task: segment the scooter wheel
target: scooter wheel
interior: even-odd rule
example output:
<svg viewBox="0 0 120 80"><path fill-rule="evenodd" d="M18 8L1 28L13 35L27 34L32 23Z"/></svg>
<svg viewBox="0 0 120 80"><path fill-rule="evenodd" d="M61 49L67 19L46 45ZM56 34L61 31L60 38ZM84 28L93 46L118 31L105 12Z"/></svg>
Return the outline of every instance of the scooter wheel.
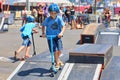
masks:
<svg viewBox="0 0 120 80"><path fill-rule="evenodd" d="M54 74L53 71L50 75L50 77L54 77Z"/></svg>
<svg viewBox="0 0 120 80"><path fill-rule="evenodd" d="M59 70L62 70L62 67L60 67Z"/></svg>

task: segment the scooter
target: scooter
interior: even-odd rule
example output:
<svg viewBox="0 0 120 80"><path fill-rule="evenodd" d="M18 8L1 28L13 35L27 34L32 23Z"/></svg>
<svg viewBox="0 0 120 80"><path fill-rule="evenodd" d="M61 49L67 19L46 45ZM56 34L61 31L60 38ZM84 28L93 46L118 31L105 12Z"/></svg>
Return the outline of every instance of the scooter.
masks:
<svg viewBox="0 0 120 80"><path fill-rule="evenodd" d="M35 46L33 33L32 32L32 36L33 48L33 55L32 56L36 55L36 53Z"/></svg>
<svg viewBox="0 0 120 80"><path fill-rule="evenodd" d="M50 69L51 75L50 73L50 77L54 77L54 73L55 75L58 71L55 67L55 61L54 57L53 44L53 38L57 37L55 36L57 35L46 35L46 37L49 41L50 39L50 45L51 49L50 47L51 52L50 50L51 54L51 59L52 65ZM42 37L41 34L40 37Z"/></svg>
<svg viewBox="0 0 120 80"><path fill-rule="evenodd" d="M50 45L51 49L50 47L51 53L51 59L52 65L50 69L51 74L49 75L52 77L54 77L54 74L56 74L58 70L55 68L55 61L54 57L53 44L53 38L57 37L55 36L57 35L48 35L46 36L49 41L50 39Z"/></svg>
<svg viewBox="0 0 120 80"><path fill-rule="evenodd" d="M36 53L35 46L33 33L32 32L32 36L33 48L33 55L32 56L36 55ZM24 56L23 58L19 58L14 60L12 63L16 63L14 62L25 60Z"/></svg>

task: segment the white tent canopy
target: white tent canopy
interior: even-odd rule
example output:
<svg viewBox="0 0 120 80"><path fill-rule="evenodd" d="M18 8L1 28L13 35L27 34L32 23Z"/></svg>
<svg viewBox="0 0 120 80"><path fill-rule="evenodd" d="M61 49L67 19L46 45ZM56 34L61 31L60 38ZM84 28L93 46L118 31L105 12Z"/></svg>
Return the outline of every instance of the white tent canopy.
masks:
<svg viewBox="0 0 120 80"><path fill-rule="evenodd" d="M72 4L70 1L66 0L29 0L30 3L41 3L39 2L43 3L41 2L46 3L54 3L63 4L61 3L66 4ZM14 3L26 3L27 0L14 0Z"/></svg>

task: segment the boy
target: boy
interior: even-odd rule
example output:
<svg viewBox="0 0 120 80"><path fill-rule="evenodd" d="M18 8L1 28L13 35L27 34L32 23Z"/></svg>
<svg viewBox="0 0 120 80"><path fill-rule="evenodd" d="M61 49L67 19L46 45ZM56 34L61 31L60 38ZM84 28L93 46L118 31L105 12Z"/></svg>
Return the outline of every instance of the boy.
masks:
<svg viewBox="0 0 120 80"><path fill-rule="evenodd" d="M21 27L20 31L23 32L21 34L22 40L23 38L22 46L16 51L15 51L14 55L14 59L17 59L18 53L21 53L19 52L23 51L23 50L26 46L25 54L24 58L19 58L22 59L22 60L26 58L30 58L29 52L31 43L30 39L32 34L33 33L37 33L38 31L35 29L33 28L36 27L36 24L34 23L35 19L33 16L27 16L27 17L26 20L27 18L27 23ZM34 32L32 32L32 31L33 31Z"/></svg>
<svg viewBox="0 0 120 80"><path fill-rule="evenodd" d="M44 37L48 35L52 35L50 36L55 35L57 36L54 38L53 39L53 47L55 62L56 64L55 65L56 69L59 69L61 65L62 67L64 65L62 61L61 61L59 57L60 57L62 48L62 42L61 37L62 37L65 30L65 24L62 19L63 18L61 18L57 16L60 11L59 12L59 8L57 4L51 4L48 9L48 10L50 14L51 15L47 18L45 20L42 24L42 37ZM50 45L50 41L48 39L48 43L49 49L51 52L50 47L51 49ZM45 32L45 28L46 30L46 35Z"/></svg>

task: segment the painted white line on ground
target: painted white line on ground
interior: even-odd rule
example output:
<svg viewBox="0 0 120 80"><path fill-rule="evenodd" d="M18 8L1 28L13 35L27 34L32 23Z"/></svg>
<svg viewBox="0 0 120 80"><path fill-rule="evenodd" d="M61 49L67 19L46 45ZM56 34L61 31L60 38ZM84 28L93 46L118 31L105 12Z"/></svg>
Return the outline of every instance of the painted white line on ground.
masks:
<svg viewBox="0 0 120 80"><path fill-rule="evenodd" d="M69 63L67 63L64 65L64 69L63 67L62 71L57 80L62 80L63 77L67 70L69 66Z"/></svg>
<svg viewBox="0 0 120 80"><path fill-rule="evenodd" d="M99 34L103 34L114 35L119 35L119 33L117 32L102 32Z"/></svg>
<svg viewBox="0 0 120 80"><path fill-rule="evenodd" d="M67 80L68 77L74 65L74 63L66 63L66 64L63 69L60 75L57 80Z"/></svg>
<svg viewBox="0 0 120 80"><path fill-rule="evenodd" d="M23 65L25 62L26 61L22 61L12 73L8 78L7 80L11 80L14 75L16 74Z"/></svg>
<svg viewBox="0 0 120 80"><path fill-rule="evenodd" d="M0 61L5 62L12 62L14 61L10 59L5 57L0 57Z"/></svg>
<svg viewBox="0 0 120 80"><path fill-rule="evenodd" d="M99 78L100 73L102 66L102 64L97 64L97 67L94 75L93 80L98 80Z"/></svg>
<svg viewBox="0 0 120 80"><path fill-rule="evenodd" d="M1 30L5 19L3 16L0 26L0 30Z"/></svg>
<svg viewBox="0 0 120 80"><path fill-rule="evenodd" d="M67 80L68 77L74 65L74 63L70 63L69 67L65 75L64 74L64 78L61 80Z"/></svg>
<svg viewBox="0 0 120 80"><path fill-rule="evenodd" d="M120 37L119 35L118 46L120 46Z"/></svg>

